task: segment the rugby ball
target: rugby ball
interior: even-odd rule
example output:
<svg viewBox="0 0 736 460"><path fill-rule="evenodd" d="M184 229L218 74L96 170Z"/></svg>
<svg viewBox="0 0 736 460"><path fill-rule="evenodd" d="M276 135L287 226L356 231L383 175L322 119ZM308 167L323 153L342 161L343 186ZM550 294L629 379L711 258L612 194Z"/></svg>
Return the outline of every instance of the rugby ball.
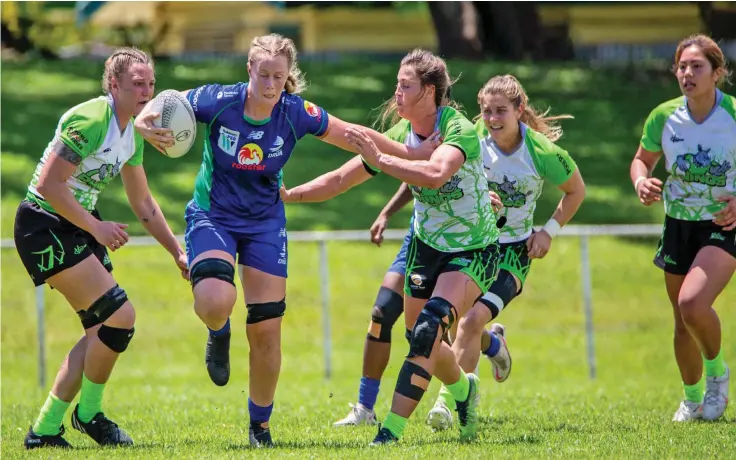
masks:
<svg viewBox="0 0 736 460"><path fill-rule="evenodd" d="M160 113L160 117L153 120L153 126L167 128L172 130L175 143L172 147L166 148L164 154L169 157L174 158L178 158L184 155L191 149L196 137L196 121L193 110L186 97L176 90L164 90L155 97L152 103L151 110Z"/></svg>

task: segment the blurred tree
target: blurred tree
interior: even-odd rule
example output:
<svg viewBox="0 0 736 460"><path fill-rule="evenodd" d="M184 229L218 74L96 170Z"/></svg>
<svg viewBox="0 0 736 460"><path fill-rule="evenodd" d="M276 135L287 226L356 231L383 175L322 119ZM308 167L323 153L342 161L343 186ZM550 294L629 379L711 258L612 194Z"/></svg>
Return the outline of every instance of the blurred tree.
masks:
<svg viewBox="0 0 736 460"><path fill-rule="evenodd" d="M706 28L706 32L716 41L723 40L731 40L736 39L736 8L729 4L721 5L725 2L697 2L701 19Z"/></svg>

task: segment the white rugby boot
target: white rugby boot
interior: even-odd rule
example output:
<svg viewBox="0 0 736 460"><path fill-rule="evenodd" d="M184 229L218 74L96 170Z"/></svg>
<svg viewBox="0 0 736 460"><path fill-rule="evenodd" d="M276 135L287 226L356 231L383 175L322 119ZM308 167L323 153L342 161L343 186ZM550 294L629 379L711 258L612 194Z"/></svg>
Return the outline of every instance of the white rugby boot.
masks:
<svg viewBox="0 0 736 460"><path fill-rule="evenodd" d="M686 422L698 420L702 418L703 414L703 407L702 403L693 402L691 401L683 400L681 403L672 420L674 422Z"/></svg>
<svg viewBox="0 0 736 460"><path fill-rule="evenodd" d="M334 423L333 426L334 427L368 425L374 425L378 424L374 410L369 410L359 403L354 405L350 404L351 409L346 417Z"/></svg>
<svg viewBox="0 0 736 460"><path fill-rule="evenodd" d="M724 375L720 377L706 377L706 388L702 410L703 419L708 420L715 420L721 417L727 408L728 402L730 371L727 366Z"/></svg>

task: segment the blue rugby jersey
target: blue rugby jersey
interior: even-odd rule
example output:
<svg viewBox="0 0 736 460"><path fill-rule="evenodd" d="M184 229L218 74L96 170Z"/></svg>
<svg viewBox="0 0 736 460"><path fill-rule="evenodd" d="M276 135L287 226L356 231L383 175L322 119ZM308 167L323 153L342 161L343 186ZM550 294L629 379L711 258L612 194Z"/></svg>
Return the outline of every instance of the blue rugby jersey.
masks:
<svg viewBox="0 0 736 460"><path fill-rule="evenodd" d="M319 137L326 132L328 125L328 115L326 111L296 95L283 92L269 119L261 121L254 121L244 116L244 107L247 94L247 82L231 85L210 84L191 89L187 97L194 110L197 121L206 125L203 159L195 184L193 201L202 209L207 211L209 218L232 231L247 233L256 233L283 228L285 224L284 206L279 194L283 167L289 159L297 141L308 133Z"/></svg>

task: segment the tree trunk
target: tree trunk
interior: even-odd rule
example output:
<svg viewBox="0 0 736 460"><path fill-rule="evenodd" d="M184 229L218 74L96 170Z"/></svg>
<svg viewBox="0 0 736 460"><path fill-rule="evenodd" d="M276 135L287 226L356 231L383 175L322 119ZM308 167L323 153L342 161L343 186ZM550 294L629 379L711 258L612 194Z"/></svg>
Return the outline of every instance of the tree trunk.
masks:
<svg viewBox="0 0 736 460"><path fill-rule="evenodd" d="M483 57L483 48L480 36L480 19L473 2L467 1L459 2L428 2L429 7L439 43L439 52L443 57L451 58L479 59Z"/></svg>

